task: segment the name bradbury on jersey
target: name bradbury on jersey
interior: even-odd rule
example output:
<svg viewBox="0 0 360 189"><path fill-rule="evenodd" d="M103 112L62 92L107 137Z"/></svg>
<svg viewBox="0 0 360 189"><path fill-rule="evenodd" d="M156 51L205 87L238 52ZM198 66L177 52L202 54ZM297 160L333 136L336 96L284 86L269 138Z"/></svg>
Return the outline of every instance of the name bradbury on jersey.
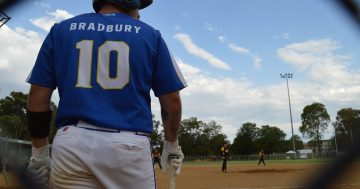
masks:
<svg viewBox="0 0 360 189"><path fill-rule="evenodd" d="M107 25L99 23L89 23L82 22L78 23L71 23L69 29L71 31L77 31L81 30L103 32L133 32L137 34L138 34L141 28L141 27L133 25L121 24L113 24Z"/></svg>

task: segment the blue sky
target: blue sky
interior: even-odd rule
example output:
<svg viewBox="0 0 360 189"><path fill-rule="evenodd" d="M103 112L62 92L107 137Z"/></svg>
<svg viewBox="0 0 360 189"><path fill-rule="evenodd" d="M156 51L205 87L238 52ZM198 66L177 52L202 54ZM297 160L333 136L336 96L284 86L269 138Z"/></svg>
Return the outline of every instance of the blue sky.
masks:
<svg viewBox="0 0 360 189"><path fill-rule="evenodd" d="M249 121L258 124L256 126L267 125L280 127L290 138L291 132L286 81L280 77L280 73L293 73L294 77L289 80L291 101L295 134L300 135L298 128L301 124L301 114L304 107L314 102L323 102L334 122L338 110L347 107L359 109L360 85L360 35L359 31L337 5L328 0L304 0L300 1L278 0L231 0L223 1L155 0L151 6L141 11L141 20L160 30L164 38L175 57L189 85L182 93L183 103L183 118L195 117L207 122L213 120L223 126L223 131L231 142L241 124ZM24 81L34 62L42 42L52 24L76 15L93 11L90 0L63 1L46 0L42 1L31 1L5 12L13 19L0 29L1 50L0 63L0 97L8 96L11 91L28 92L29 87ZM153 97L152 108L156 118L160 120L158 101ZM332 134L331 123L329 130L324 136L328 139ZM57 93L54 93L53 100L58 101Z"/></svg>

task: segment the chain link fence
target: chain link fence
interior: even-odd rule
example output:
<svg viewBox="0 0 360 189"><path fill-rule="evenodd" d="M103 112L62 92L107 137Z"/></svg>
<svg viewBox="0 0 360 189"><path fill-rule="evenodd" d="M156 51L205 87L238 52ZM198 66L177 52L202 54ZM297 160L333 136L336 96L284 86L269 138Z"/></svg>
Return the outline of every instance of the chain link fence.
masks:
<svg viewBox="0 0 360 189"><path fill-rule="evenodd" d="M304 160L309 159L307 160L314 159L336 159L343 156L345 154L342 152L337 152L339 153L333 152L326 152L322 153L309 153L305 155L303 154L288 154L284 153L274 154L265 154L265 160L293 160L302 159ZM219 156L186 156L185 154L184 161L184 162L188 162L207 161L221 161L223 157ZM254 155L230 155L229 157L229 161L246 161L257 160L259 159L258 155L252 154Z"/></svg>
<svg viewBox="0 0 360 189"><path fill-rule="evenodd" d="M0 170L2 170L2 166L8 164L15 165L19 167L25 166L28 160L31 155L31 141L18 140L0 137L0 147L1 151L0 152L3 156L1 159ZM330 152L314 153L309 153L303 154L305 153L289 154L285 153L271 154L265 154L265 160L280 160L303 159L335 159L343 156L344 152L328 151ZM222 160L221 156L210 156L212 155L204 156L189 156L185 155L184 162L209 161L220 161ZM239 161L258 160L258 154L251 155L229 155L229 161Z"/></svg>
<svg viewBox="0 0 360 189"><path fill-rule="evenodd" d="M31 154L31 150L32 146L30 141L19 140L0 137L0 154L3 156L0 156L0 170L6 169L4 170L9 171L10 168L14 166L17 168L25 167L26 166Z"/></svg>

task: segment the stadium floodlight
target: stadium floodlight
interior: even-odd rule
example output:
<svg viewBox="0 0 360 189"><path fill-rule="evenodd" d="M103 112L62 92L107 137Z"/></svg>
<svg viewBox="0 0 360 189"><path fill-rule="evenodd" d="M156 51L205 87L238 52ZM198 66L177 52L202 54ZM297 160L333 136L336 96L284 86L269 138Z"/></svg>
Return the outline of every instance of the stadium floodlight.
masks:
<svg viewBox="0 0 360 189"><path fill-rule="evenodd" d="M293 126L292 113L291 106L290 97L289 88L288 79L293 77L293 74L291 73L286 73L284 74L280 74L281 78L285 78L286 80L287 85L288 101L289 103L290 117L291 124L292 136L293 150L296 154L295 142L294 135Z"/></svg>

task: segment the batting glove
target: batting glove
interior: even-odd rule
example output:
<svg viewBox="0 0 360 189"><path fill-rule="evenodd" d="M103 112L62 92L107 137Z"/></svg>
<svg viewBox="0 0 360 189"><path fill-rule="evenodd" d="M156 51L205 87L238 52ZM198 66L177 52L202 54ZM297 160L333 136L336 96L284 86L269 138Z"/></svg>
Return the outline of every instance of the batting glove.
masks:
<svg viewBox="0 0 360 189"><path fill-rule="evenodd" d="M174 142L170 142L165 140L161 157L161 160L162 170L164 174L166 173L167 165L168 163L172 170L174 170L175 175L179 175L180 173L180 167L184 158L184 155L182 151L181 152L181 147L179 146L178 141Z"/></svg>
<svg viewBox="0 0 360 189"><path fill-rule="evenodd" d="M30 174L34 180L36 182L41 185L46 186L48 186L49 177L50 173L50 162L51 162L49 154L49 147L50 146L46 145L39 148L32 147L32 156L30 159L29 165L28 165L27 169Z"/></svg>

